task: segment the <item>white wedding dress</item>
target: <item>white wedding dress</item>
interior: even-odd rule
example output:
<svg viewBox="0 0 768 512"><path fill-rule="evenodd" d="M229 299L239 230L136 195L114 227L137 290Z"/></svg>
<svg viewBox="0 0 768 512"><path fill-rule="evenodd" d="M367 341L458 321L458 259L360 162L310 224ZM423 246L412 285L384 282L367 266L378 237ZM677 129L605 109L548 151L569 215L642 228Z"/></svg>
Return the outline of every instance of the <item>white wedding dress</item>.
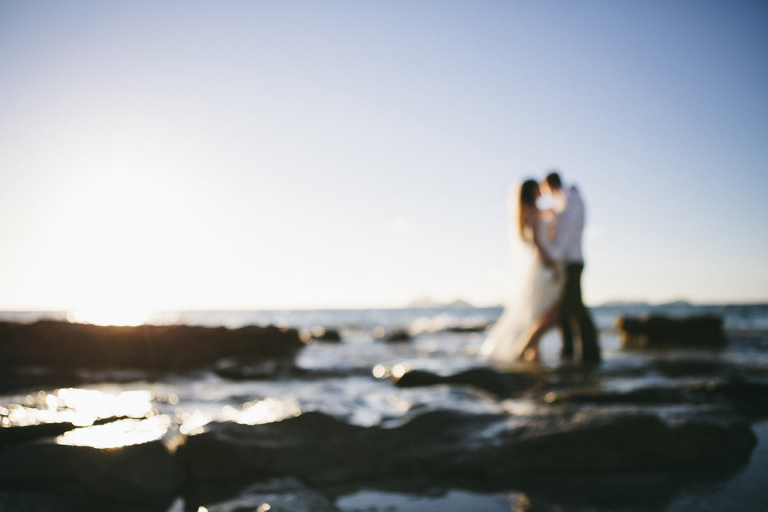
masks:
<svg viewBox="0 0 768 512"><path fill-rule="evenodd" d="M488 338L481 347L481 354L489 358L494 365L503 367L512 365L519 361L534 329L538 324L543 314L558 304L562 294L564 282L562 268L557 271L544 265L533 244L533 229L538 230L538 237L545 251L550 245L549 222L536 215L531 215L525 225L526 241L521 240L516 228L511 230L510 237L513 242L518 288L507 302L503 314L490 331ZM516 202L510 202L511 218L515 219L517 215ZM512 192L519 195L517 191Z"/></svg>

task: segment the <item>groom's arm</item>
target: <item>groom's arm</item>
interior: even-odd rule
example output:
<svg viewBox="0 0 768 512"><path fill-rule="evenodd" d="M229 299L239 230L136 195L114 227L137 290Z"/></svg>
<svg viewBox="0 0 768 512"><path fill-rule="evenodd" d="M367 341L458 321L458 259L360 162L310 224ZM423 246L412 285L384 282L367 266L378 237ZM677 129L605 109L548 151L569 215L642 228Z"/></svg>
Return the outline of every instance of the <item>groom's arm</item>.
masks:
<svg viewBox="0 0 768 512"><path fill-rule="evenodd" d="M579 243L579 240L581 235L579 225L583 224L584 210L583 203L578 193L574 190L567 199L567 205L565 209L557 219L555 239L550 251L550 255L554 260L561 261L565 259L568 249Z"/></svg>

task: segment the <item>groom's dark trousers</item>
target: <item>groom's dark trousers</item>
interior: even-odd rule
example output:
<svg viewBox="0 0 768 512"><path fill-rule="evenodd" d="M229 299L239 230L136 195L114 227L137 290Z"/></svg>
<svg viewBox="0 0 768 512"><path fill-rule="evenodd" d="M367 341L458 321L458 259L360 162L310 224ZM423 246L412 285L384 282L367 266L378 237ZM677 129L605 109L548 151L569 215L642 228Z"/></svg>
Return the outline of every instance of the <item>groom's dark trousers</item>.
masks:
<svg viewBox="0 0 768 512"><path fill-rule="evenodd" d="M574 324L577 325L581 340L583 362L599 362L601 358L596 329L589 313L583 303L580 280L584 265L580 262L574 262L566 264L565 275L565 286L560 308L560 324L563 340L562 357L572 359L574 354L573 329Z"/></svg>

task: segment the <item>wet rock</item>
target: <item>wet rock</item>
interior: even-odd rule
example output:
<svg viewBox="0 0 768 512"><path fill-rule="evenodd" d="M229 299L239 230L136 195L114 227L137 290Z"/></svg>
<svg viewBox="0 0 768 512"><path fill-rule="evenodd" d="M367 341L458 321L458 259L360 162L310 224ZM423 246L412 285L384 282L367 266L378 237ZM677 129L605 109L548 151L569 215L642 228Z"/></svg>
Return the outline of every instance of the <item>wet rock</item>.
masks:
<svg viewBox="0 0 768 512"><path fill-rule="evenodd" d="M653 315L655 316L631 318L622 316L617 319L617 326L622 332L623 344L624 348L655 348L688 347L720 348L725 345L726 339L723 329L723 321L721 317L706 316L675 318Z"/></svg>
<svg viewBox="0 0 768 512"><path fill-rule="evenodd" d="M648 387L623 392L615 391L607 391L596 389L573 389L546 393L545 400L549 403L561 403L565 402L580 403L590 403L604 405L623 404L644 405L657 404L674 404L694 402L703 402L703 400L696 400L682 390L669 387Z"/></svg>
<svg viewBox="0 0 768 512"><path fill-rule="evenodd" d="M244 364L237 362L226 361L217 363L214 372L222 378L238 381L247 380L261 380L287 378L315 380L320 379L360 376L371 376L371 371L369 367L338 368L322 369L303 368L296 365L290 360L279 360L275 361L267 361L262 363Z"/></svg>
<svg viewBox="0 0 768 512"><path fill-rule="evenodd" d="M0 489L0 512L73 512L79 510L70 503L63 503L61 497L53 494L28 491L24 491L16 489L10 490L4 490ZM82 510L82 503L79 509Z"/></svg>
<svg viewBox="0 0 768 512"><path fill-rule="evenodd" d="M434 479L415 477L400 478L394 477L323 487L323 492L336 500L340 497L373 490L416 498L423 497L431 498L445 496L458 488L481 494L505 492L513 511L562 512L612 511L627 510L649 512L667 510L671 502L690 489L707 489L714 485L722 485L743 470L749 461L749 452L736 457L714 460L709 463L699 463L684 470L678 467L627 473L587 473L527 474L508 477L471 480ZM384 510L383 503L378 509Z"/></svg>
<svg viewBox="0 0 768 512"><path fill-rule="evenodd" d="M407 342L411 340L411 336L407 330L401 329L397 329L385 333L382 338L384 341L391 342Z"/></svg>
<svg viewBox="0 0 768 512"><path fill-rule="evenodd" d="M29 488L51 490L66 496L76 496L91 499L103 499L129 503L170 502L179 489L182 475L172 456L160 441L109 449L98 449L90 447L61 445L50 439L6 446L0 453L0 488Z"/></svg>
<svg viewBox="0 0 768 512"><path fill-rule="evenodd" d="M490 474L562 472L566 473L597 472L606 473L636 471L698 463L712 458L729 457L736 453L748 452L756 445L756 438L745 420L726 411L718 412L710 411L699 414L689 412L663 420L654 414L640 412L634 413L612 413L607 411L587 413L576 413L565 421L561 418L543 428L538 425L524 427L513 443L503 450L505 456L493 458L485 467Z"/></svg>
<svg viewBox="0 0 768 512"><path fill-rule="evenodd" d="M359 444L365 430L319 412L308 412L291 420L252 426L228 422L207 425L209 432L190 437L178 453L193 481L224 480L247 474L262 478L281 476L301 477L327 471L341 471L346 477L348 472L342 459L347 451L346 447Z"/></svg>
<svg viewBox="0 0 768 512"><path fill-rule="evenodd" d="M557 485L552 485L552 475L538 475L528 478L517 479L512 487L522 491L522 496L529 506L512 510L564 512L562 511L611 511L615 510L654 511L669 510L671 502L694 489L708 489L726 482L743 470L749 459L745 456L708 463L698 464L683 471L677 468L618 474L593 473L557 475Z"/></svg>
<svg viewBox="0 0 768 512"><path fill-rule="evenodd" d="M76 387L86 383L102 382L121 383L134 382L140 380L159 380L171 372L163 373L141 369L97 369L75 368L29 367L19 367L13 368L3 367L0 362L0 394L23 393L32 394L36 393L41 389L50 389L72 387Z"/></svg>
<svg viewBox="0 0 768 512"><path fill-rule="evenodd" d="M337 342L341 341L341 337L340 332L336 329L331 328L327 328L320 326L315 326L311 331L311 338L315 340L327 342Z"/></svg>
<svg viewBox="0 0 768 512"><path fill-rule="evenodd" d="M92 426L98 426L107 424L127 419L135 419L134 417L122 415L123 416L112 416L103 418L99 418L93 421Z"/></svg>
<svg viewBox="0 0 768 512"><path fill-rule="evenodd" d="M206 506L208 512L264 512L268 511L273 512L339 512L337 508L323 495L307 488L298 481L291 478L284 479L273 479L263 483L253 484L240 494L237 498Z"/></svg>
<svg viewBox="0 0 768 512"><path fill-rule="evenodd" d="M724 382L709 382L703 385L703 390L709 394L715 396L719 395L725 397L731 401L738 410L752 420L768 418L768 381L764 380L758 380L736 377Z"/></svg>
<svg viewBox="0 0 768 512"><path fill-rule="evenodd" d="M461 325L446 328L447 332L458 333L478 333L483 332L487 330L490 324L488 323L477 323L479 324Z"/></svg>
<svg viewBox="0 0 768 512"><path fill-rule="evenodd" d="M0 450L5 446L42 438L51 438L56 437L68 431L75 429L75 425L69 422L59 422L55 423L46 423L34 425L5 427L0 428Z"/></svg>
<svg viewBox="0 0 768 512"><path fill-rule="evenodd" d="M284 359L271 358L266 360L254 363L242 363L238 360L226 359L218 361L215 366L214 372L221 377L231 380L255 380L272 379L288 375L290 374L293 367L292 361Z"/></svg>
<svg viewBox="0 0 768 512"><path fill-rule="evenodd" d="M401 388L406 388L444 384L458 384L469 385L495 394L501 397L508 397L519 396L539 381L529 374L519 373L508 373L500 372L487 368L477 368L446 376L442 376L426 371L416 370L407 372L400 378L396 380L395 385Z"/></svg>
<svg viewBox="0 0 768 512"><path fill-rule="evenodd" d="M8 367L4 361L0 360L0 392L4 393L14 391L27 390L35 392L41 388L72 387L82 383L85 380L78 369L71 368L67 368L21 367Z"/></svg>
<svg viewBox="0 0 768 512"><path fill-rule="evenodd" d="M562 473L631 471L687 464L750 451L757 441L747 422L741 417L727 411L708 409L703 415L688 411L670 420L642 412L579 411L542 414L524 421L507 415L472 415L449 411L434 411L416 416L397 428L359 427L318 412L307 413L281 422L252 426L224 423L210 425L210 432L189 438L181 454L191 480L202 482L248 474L261 478L291 476L310 483L338 482L387 477L484 478L502 478L514 475L554 472Z"/></svg>
<svg viewBox="0 0 768 512"><path fill-rule="evenodd" d="M154 371L180 371L209 366L221 358L234 357L245 361L279 357L292 357L305 345L300 341L297 330L250 326L234 329L179 325L173 326L102 326L52 321L39 321L30 325L0 321L0 367L86 368L91 369L114 368L136 368Z"/></svg>
<svg viewBox="0 0 768 512"><path fill-rule="evenodd" d="M613 405L618 404L641 405L688 404L717 404L732 408L752 420L768 417L768 382L735 377L728 379L717 379L664 386L652 386L623 391L607 390L591 387L574 388L548 392L544 397L548 403L590 403L598 405Z"/></svg>
<svg viewBox="0 0 768 512"><path fill-rule="evenodd" d="M140 512L184 512L183 508L179 509L169 508L168 501L161 501L145 503L124 503L101 499L90 496L70 496L59 493L28 489L0 489L0 512Z"/></svg>

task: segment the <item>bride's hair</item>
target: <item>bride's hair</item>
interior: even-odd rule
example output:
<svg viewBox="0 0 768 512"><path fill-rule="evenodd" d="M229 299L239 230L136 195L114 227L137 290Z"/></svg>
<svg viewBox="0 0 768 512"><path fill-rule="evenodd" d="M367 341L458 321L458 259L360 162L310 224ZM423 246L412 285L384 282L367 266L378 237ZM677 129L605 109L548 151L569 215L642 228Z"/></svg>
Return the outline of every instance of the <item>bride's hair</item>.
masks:
<svg viewBox="0 0 768 512"><path fill-rule="evenodd" d="M539 186L536 180L526 180L520 187L519 207L518 218L518 231L522 240L527 242L530 241L525 231L525 221L529 214L531 209L535 209L536 198L539 191Z"/></svg>

